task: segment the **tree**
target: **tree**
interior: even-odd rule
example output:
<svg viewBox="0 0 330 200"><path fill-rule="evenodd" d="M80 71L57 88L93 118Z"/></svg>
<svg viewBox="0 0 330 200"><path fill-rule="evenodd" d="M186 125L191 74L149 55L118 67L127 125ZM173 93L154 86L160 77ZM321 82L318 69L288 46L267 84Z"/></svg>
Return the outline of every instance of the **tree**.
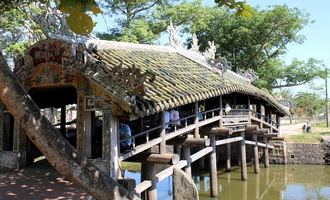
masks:
<svg viewBox="0 0 330 200"><path fill-rule="evenodd" d="M275 6L268 10L251 9L252 15L249 17L238 16L230 11L222 9L217 12L208 20L206 28L201 28L196 32L200 42L201 51L205 51L208 41L214 41L217 47L217 53L231 62L234 71L241 69L252 69L256 72L260 79L255 84L260 87L270 90L274 88L287 87L302 84L322 75L321 62L314 59L311 59L306 62L295 60L290 64L286 66L279 56L286 54L286 46L290 43L302 43L305 38L297 33L311 22L306 14L296 9L291 9L286 6Z"/></svg>
<svg viewBox="0 0 330 200"><path fill-rule="evenodd" d="M315 93L309 92L299 92L294 98L294 106L295 104L294 112L299 116L305 116L311 118L313 118L316 114L320 113L321 109L325 106L325 102L324 99L320 98L320 95Z"/></svg>

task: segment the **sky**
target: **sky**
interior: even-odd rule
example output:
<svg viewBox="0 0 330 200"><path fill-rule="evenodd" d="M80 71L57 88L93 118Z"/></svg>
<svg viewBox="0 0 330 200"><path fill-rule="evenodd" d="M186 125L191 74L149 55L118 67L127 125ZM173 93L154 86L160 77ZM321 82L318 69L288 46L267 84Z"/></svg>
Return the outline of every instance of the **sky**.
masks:
<svg viewBox="0 0 330 200"><path fill-rule="evenodd" d="M246 0L247 3L253 7L257 7L257 6L261 9L266 9L270 6L275 5L281 5L285 4L289 6L289 8L297 8L302 11L310 14L310 19L314 21L314 23L310 24L303 29L297 34L304 35L306 39L303 44L289 44L287 47L287 54L282 57L286 63L290 63L293 58L307 61L308 58L313 58L323 60L325 65L330 69L330 1L326 0L314 0L316 1L308 0ZM98 23L95 29L98 31L106 31L103 17L99 15L96 20ZM309 89L308 85L304 85L306 86L295 87L291 89L292 93L295 94L299 91L305 91ZM214 0L203 0L203 4L211 6L215 5ZM317 80L313 82L317 85L323 85L323 80ZM107 26L110 27L113 23L107 19ZM159 42L163 44L165 42Z"/></svg>

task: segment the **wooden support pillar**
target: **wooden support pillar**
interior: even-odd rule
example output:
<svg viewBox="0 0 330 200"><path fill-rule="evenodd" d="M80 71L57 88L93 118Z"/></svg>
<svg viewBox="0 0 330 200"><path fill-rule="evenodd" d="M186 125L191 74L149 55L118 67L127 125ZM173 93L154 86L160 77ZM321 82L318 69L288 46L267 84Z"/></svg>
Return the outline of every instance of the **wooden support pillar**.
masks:
<svg viewBox="0 0 330 200"><path fill-rule="evenodd" d="M279 137L281 134L280 129L281 123L281 119L279 115L276 115L276 122L279 135L278 133Z"/></svg>
<svg viewBox="0 0 330 200"><path fill-rule="evenodd" d="M93 120L92 116L92 112L90 111L86 112L84 114L85 138L85 144L84 146L85 154L87 157L91 157L92 155L92 120Z"/></svg>
<svg viewBox="0 0 330 200"><path fill-rule="evenodd" d="M261 114L261 104L259 101L256 105L256 112L260 114ZM259 114L258 118L260 119L261 117Z"/></svg>
<svg viewBox="0 0 330 200"><path fill-rule="evenodd" d="M192 177L191 164L191 159L190 146L188 145L184 145L182 146L183 148L183 154L184 158L187 162L187 164L184 168L184 169L186 173L190 178Z"/></svg>
<svg viewBox="0 0 330 200"><path fill-rule="evenodd" d="M17 152L19 153L18 158L17 167L18 169L26 165L26 149L27 147L26 142L27 144L26 136L23 131L20 127L18 122L15 119L14 121L13 140L13 151Z"/></svg>
<svg viewBox="0 0 330 200"><path fill-rule="evenodd" d="M159 153L163 154L166 153L166 136L165 121L165 117L164 112L161 112L161 127L162 125L160 135L161 139L162 139L160 144L159 147Z"/></svg>
<svg viewBox="0 0 330 200"><path fill-rule="evenodd" d="M241 169L241 180L247 180L248 176L247 178L247 172L246 155L245 139L245 135L244 132L241 132L241 136L243 137L243 140L240 141L240 153L241 159L240 157L241 165L240 163Z"/></svg>
<svg viewBox="0 0 330 200"><path fill-rule="evenodd" d="M210 193L211 191L211 197L217 197L218 195L218 190L217 173L217 168L216 153L215 136L214 134L210 134L210 141L212 149L213 149L210 155L210 182L211 188Z"/></svg>
<svg viewBox="0 0 330 200"><path fill-rule="evenodd" d="M220 114L219 127L223 127L222 117L223 115L223 103L222 96L219 96L219 102Z"/></svg>
<svg viewBox="0 0 330 200"><path fill-rule="evenodd" d="M263 137L264 142L266 146L265 145L264 152L264 166L265 168L269 168L269 153L268 142L266 137Z"/></svg>
<svg viewBox="0 0 330 200"><path fill-rule="evenodd" d="M146 163L146 168L145 172L146 180L151 180L151 188L150 186L147 190L147 199L150 200L157 200L157 190L156 173L156 169L155 164L151 163Z"/></svg>
<svg viewBox="0 0 330 200"><path fill-rule="evenodd" d="M248 96L247 99L247 109L250 109L251 101L250 100L250 96Z"/></svg>
<svg viewBox="0 0 330 200"><path fill-rule="evenodd" d="M194 133L194 137L196 138L200 138L199 129L199 125L198 127L199 121L198 115L199 113L198 103L196 100L195 105L195 122L194 122L196 129L195 127Z"/></svg>
<svg viewBox="0 0 330 200"><path fill-rule="evenodd" d="M262 104L260 107L260 112L261 116L260 114L260 119L263 121L265 121L265 108ZM258 127L263 128L263 123L260 123L260 126Z"/></svg>
<svg viewBox="0 0 330 200"><path fill-rule="evenodd" d="M253 139L255 142L254 149L253 147L254 151L254 173L259 173L260 169L259 168L259 158L258 145L257 134L255 134L257 133L253 134Z"/></svg>
<svg viewBox="0 0 330 200"><path fill-rule="evenodd" d="M110 162L108 168L110 176L115 179L118 179L120 175L119 162L118 158L119 154L118 129L118 120L116 116L112 115L110 108L109 110L104 110L103 113L103 122L102 133L103 141L102 139L103 144L102 153L102 157L106 162Z"/></svg>
<svg viewBox="0 0 330 200"><path fill-rule="evenodd" d="M226 145L227 149L226 156L226 170L227 172L231 171L231 143L227 143ZM230 136L230 135L228 135L227 137L229 140Z"/></svg>
<svg viewBox="0 0 330 200"><path fill-rule="evenodd" d="M61 106L60 121L61 119L60 124L60 131L63 136L65 136L66 130L66 124L65 126L66 120L66 105L63 105Z"/></svg>
<svg viewBox="0 0 330 200"><path fill-rule="evenodd" d="M257 174L255 176L255 189L256 187L255 195L255 199L259 199L260 197L260 176L261 175Z"/></svg>
<svg viewBox="0 0 330 200"><path fill-rule="evenodd" d="M85 136L84 117L84 91L82 90L77 90L77 117L76 136L76 143L77 151L84 154L85 153L84 149L85 141Z"/></svg>
<svg viewBox="0 0 330 200"><path fill-rule="evenodd" d="M4 114L2 109L0 107L0 151L2 151L4 146Z"/></svg>

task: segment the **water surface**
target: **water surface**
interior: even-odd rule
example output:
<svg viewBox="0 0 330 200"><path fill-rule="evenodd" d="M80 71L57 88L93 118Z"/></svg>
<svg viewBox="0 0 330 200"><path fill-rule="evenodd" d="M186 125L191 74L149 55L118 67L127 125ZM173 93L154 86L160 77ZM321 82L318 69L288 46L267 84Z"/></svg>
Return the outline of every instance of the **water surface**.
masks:
<svg viewBox="0 0 330 200"><path fill-rule="evenodd" d="M252 166L248 168L248 181L240 181L240 171L238 167L234 167L232 171L228 173L222 170L218 171L218 178L219 199L226 200L247 200L254 199L277 200L325 200L330 199L330 166L320 165L272 165L269 169L261 168L259 174L254 174ZM213 200L218 198L210 198L210 183L209 174L205 173L201 173L193 175L193 178L199 191L200 199L203 200ZM158 199L165 200L172 199L172 182L171 178L169 178L160 182L157 187L158 195ZM140 176L138 172L130 172L126 171L125 177L135 178L140 183Z"/></svg>

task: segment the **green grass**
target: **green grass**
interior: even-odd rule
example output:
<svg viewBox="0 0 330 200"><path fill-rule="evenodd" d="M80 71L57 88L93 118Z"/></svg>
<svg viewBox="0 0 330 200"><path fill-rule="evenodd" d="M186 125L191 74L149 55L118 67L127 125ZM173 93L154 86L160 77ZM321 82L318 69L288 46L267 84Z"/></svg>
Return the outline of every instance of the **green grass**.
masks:
<svg viewBox="0 0 330 200"><path fill-rule="evenodd" d="M140 163L126 162L122 161L121 164L121 168L125 170L136 171L140 171L141 169L141 165Z"/></svg>
<svg viewBox="0 0 330 200"><path fill-rule="evenodd" d="M311 143L320 142L323 135L324 136L329 135L330 137L330 128L325 127L325 124L318 124L312 128L312 132L310 133L305 133L301 132L298 134L290 135L285 137L285 140L289 142L304 142Z"/></svg>

